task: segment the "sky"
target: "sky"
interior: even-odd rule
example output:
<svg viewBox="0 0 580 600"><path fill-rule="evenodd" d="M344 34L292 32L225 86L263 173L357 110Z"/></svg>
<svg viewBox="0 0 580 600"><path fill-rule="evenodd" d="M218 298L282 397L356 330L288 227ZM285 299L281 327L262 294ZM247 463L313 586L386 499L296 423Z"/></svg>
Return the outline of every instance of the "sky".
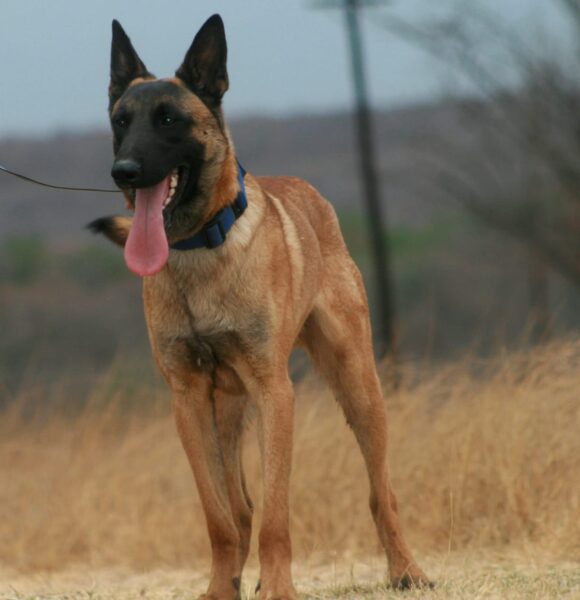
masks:
<svg viewBox="0 0 580 600"><path fill-rule="evenodd" d="M159 76L171 76L179 65L196 32L206 19L217 11L224 19L228 44L228 66L230 88L224 100L226 116L280 115L345 109L353 102L343 14L340 10L312 8L316 0L105 0L91 1L55 0L1 0L0 37L0 137L48 135L56 132L108 128L106 110L112 18L120 21L149 70ZM373 105L377 107L391 107L430 100L443 94L447 80L443 66L436 60L385 31L380 19L389 11L413 20L425 18L426 7L433 6L433 0L392 0L385 8L365 8L362 20L370 93ZM507 23L523 28L541 25L558 33L565 28L552 6L558 0L471 0L495 9Z"/></svg>

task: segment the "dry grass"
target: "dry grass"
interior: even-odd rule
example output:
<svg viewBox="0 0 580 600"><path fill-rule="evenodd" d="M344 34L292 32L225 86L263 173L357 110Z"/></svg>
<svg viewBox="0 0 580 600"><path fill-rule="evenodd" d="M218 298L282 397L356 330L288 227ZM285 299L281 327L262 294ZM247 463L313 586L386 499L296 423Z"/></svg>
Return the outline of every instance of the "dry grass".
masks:
<svg viewBox="0 0 580 600"><path fill-rule="evenodd" d="M569 564L552 565L535 561L497 559L492 556L452 556L443 561L427 561L427 569L437 578L438 586L433 590L415 590L402 593L389 588L383 581L384 565L379 559L314 567L310 565L301 565L293 570L300 597L306 600L365 600L392 599L457 600L464 599L539 600L574 599L580 596L580 570L577 565ZM62 573L41 574L13 579L10 585L0 585L0 600L133 600L138 597L147 600L189 600L204 592L207 585L207 575L189 570L155 570L144 574L121 569L86 572L75 570ZM255 598L253 591L258 575L256 569L250 569L243 582L242 597L247 600Z"/></svg>
<svg viewBox="0 0 580 600"><path fill-rule="evenodd" d="M485 365L458 365L405 378L408 383L389 396L392 479L399 497L405 532L419 555L434 557L432 570L441 575L445 557L478 552L507 554L573 563L580 555L580 342L555 345L526 355L505 356ZM198 497L169 413L168 394L161 388L142 387L132 393L149 407L127 412L126 402L111 381L104 381L107 403L99 392L83 413L72 417L57 411L48 418L31 418L28 411L16 407L1 416L0 430L0 579L10 580L47 571L124 568L134 570L207 568L209 554L206 531ZM292 499L292 533L297 565L353 564L381 554L367 506L367 483L362 461L350 433L327 391L313 380L298 387ZM254 497L260 499L259 461L251 427L244 459ZM329 584L310 598L354 597L369 598L382 591L372 585L357 592L347 580L342 591ZM486 584L480 560L467 578L475 587ZM451 592L433 597L461 597ZM254 549L249 568L256 567ZM535 593L516 597L544 597Z"/></svg>

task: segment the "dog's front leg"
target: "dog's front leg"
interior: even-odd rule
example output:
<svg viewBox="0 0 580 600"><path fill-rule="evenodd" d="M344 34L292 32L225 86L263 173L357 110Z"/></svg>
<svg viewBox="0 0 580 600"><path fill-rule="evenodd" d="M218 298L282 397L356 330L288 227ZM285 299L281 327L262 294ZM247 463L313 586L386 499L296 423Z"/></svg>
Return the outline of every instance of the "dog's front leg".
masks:
<svg viewBox="0 0 580 600"><path fill-rule="evenodd" d="M259 537L259 555L261 568L260 587L260 599L294 600L297 596L291 579L291 546L289 528L289 483L291 470L294 408L294 395L292 385L286 372L280 375L261 382L254 391L253 397L258 409L258 425L260 429L260 446L262 457L264 489L262 522Z"/></svg>
<svg viewBox="0 0 580 600"><path fill-rule="evenodd" d="M240 543L240 537L231 511L221 450L213 412L210 376L200 375L186 387L173 386L173 406L177 429L194 474L206 518L212 549L212 566L210 583L207 593L201 597L208 600L231 600L240 598L240 569L238 556Z"/></svg>

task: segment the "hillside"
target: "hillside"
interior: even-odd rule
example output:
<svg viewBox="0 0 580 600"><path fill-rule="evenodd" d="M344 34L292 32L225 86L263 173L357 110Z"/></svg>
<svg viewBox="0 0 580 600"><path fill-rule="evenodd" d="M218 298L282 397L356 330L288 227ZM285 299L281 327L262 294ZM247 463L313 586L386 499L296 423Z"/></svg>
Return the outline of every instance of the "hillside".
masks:
<svg viewBox="0 0 580 600"><path fill-rule="evenodd" d="M239 157L250 172L262 175L288 174L305 178L318 188L339 210L360 211L363 207L359 189L353 127L350 116L346 114L273 118L255 117L235 120L230 124ZM446 209L445 205L437 204L419 188L418 183L429 184L429 168L419 160L425 141L453 137L462 138L457 107L453 103L377 113L375 120L379 171L383 188L384 201L388 204L389 218L392 226L424 224L433 214ZM115 195L52 191L27 184L0 172L0 235L40 233L48 239L74 241L86 239L83 225L101 215L118 211L121 204ZM107 130L81 133L63 133L44 139L0 139L0 164L47 182L65 185L111 188L113 184L109 175L112 157L110 135Z"/></svg>

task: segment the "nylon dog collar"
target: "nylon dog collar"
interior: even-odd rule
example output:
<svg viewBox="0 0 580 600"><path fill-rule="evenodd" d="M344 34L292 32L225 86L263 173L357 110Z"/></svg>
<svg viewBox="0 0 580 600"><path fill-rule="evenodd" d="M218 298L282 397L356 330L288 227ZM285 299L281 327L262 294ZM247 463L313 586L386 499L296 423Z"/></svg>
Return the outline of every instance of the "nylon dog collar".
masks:
<svg viewBox="0 0 580 600"><path fill-rule="evenodd" d="M191 237L174 243L170 245L171 249L183 251L201 248L206 248L210 249L218 247L226 241L227 234L233 226L238 218L243 214L247 207L247 199L245 187L243 179L246 172L237 160L238 180L240 188L238 194L233 202L219 211L203 226L201 230Z"/></svg>

